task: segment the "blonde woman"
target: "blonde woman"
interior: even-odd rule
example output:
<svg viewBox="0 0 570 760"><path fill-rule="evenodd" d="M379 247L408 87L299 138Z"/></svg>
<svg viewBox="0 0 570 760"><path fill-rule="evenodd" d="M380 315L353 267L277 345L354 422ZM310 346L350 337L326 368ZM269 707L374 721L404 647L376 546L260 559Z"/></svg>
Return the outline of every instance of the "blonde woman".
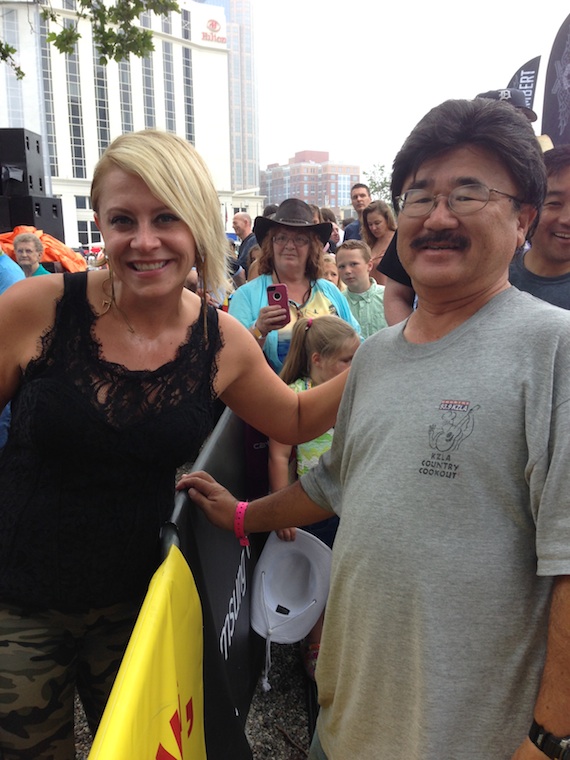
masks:
<svg viewBox="0 0 570 760"><path fill-rule="evenodd" d="M12 426L0 462L0 639L7 644L0 648L0 755L66 759L73 756L73 693L78 687L91 729L95 732L149 580L159 561L159 529L172 508L176 467L193 459L215 423L214 402L219 398L248 422L272 437L292 443L313 438L333 425L344 377L302 394L296 394L270 369L256 340L234 319L183 286L194 265L207 293L225 287L227 245L214 186L204 162L190 144L172 135L153 130L120 136L108 148L94 171L91 203L104 240L109 269L22 280L3 294L0 308L0 409L12 399Z"/></svg>

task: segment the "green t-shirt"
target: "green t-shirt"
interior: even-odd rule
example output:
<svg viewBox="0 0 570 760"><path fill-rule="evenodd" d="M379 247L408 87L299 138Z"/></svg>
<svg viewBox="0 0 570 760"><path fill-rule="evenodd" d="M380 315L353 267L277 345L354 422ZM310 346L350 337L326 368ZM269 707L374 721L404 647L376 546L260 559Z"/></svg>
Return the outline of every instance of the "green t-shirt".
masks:
<svg viewBox="0 0 570 760"><path fill-rule="evenodd" d="M307 472L317 464L321 455L331 448L333 436L334 428L331 428L320 436L310 441L296 445L297 473L297 477L299 477ZM289 386L296 392L304 391L311 388L313 384L310 378L299 378Z"/></svg>

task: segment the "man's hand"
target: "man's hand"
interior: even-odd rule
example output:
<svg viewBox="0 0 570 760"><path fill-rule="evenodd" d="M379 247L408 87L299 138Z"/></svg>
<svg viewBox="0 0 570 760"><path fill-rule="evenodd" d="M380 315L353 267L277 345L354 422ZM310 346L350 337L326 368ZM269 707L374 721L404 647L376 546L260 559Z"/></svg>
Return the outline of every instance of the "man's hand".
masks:
<svg viewBox="0 0 570 760"><path fill-rule="evenodd" d="M528 737L527 737L517 749L512 757L512 760L545 760L546 756L532 743Z"/></svg>
<svg viewBox="0 0 570 760"><path fill-rule="evenodd" d="M176 486L177 490L188 490L189 497L201 508L210 522L219 527L233 532L235 511L238 500L205 471L200 471L189 474L183 475Z"/></svg>

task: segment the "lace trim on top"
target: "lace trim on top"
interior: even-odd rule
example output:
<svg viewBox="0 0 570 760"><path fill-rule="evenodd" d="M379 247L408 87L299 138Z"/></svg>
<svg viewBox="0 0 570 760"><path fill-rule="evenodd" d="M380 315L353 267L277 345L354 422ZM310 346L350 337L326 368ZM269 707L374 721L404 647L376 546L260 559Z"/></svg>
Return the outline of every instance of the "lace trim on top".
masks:
<svg viewBox="0 0 570 760"><path fill-rule="evenodd" d="M207 327L210 343L205 337L202 315L188 329L186 339L178 348L173 359L154 370L131 370L120 364L107 361L103 354L103 348L93 332L97 318L86 296L87 274L82 273L77 275L66 275L65 289L72 297L73 305L64 297L57 302L55 324L41 336L41 351L38 357L31 360L24 374L24 382L40 374L63 375L66 382L71 383L98 411L113 428L121 429L149 416L159 416L167 408L179 405L188 393L201 396L204 401L215 399L214 382L217 371L217 353L221 345L218 330L216 309L209 307L207 318Z"/></svg>

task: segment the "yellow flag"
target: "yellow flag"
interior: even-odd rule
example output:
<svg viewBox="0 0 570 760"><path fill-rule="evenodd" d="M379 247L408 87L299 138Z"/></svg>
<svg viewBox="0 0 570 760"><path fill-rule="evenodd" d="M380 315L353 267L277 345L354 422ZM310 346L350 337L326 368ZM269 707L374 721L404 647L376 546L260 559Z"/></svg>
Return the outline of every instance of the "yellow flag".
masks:
<svg viewBox="0 0 570 760"><path fill-rule="evenodd" d="M173 545L168 555L153 577L132 634L89 756L90 760L206 760L204 725L202 611L199 597L191 571L179 549Z"/></svg>

